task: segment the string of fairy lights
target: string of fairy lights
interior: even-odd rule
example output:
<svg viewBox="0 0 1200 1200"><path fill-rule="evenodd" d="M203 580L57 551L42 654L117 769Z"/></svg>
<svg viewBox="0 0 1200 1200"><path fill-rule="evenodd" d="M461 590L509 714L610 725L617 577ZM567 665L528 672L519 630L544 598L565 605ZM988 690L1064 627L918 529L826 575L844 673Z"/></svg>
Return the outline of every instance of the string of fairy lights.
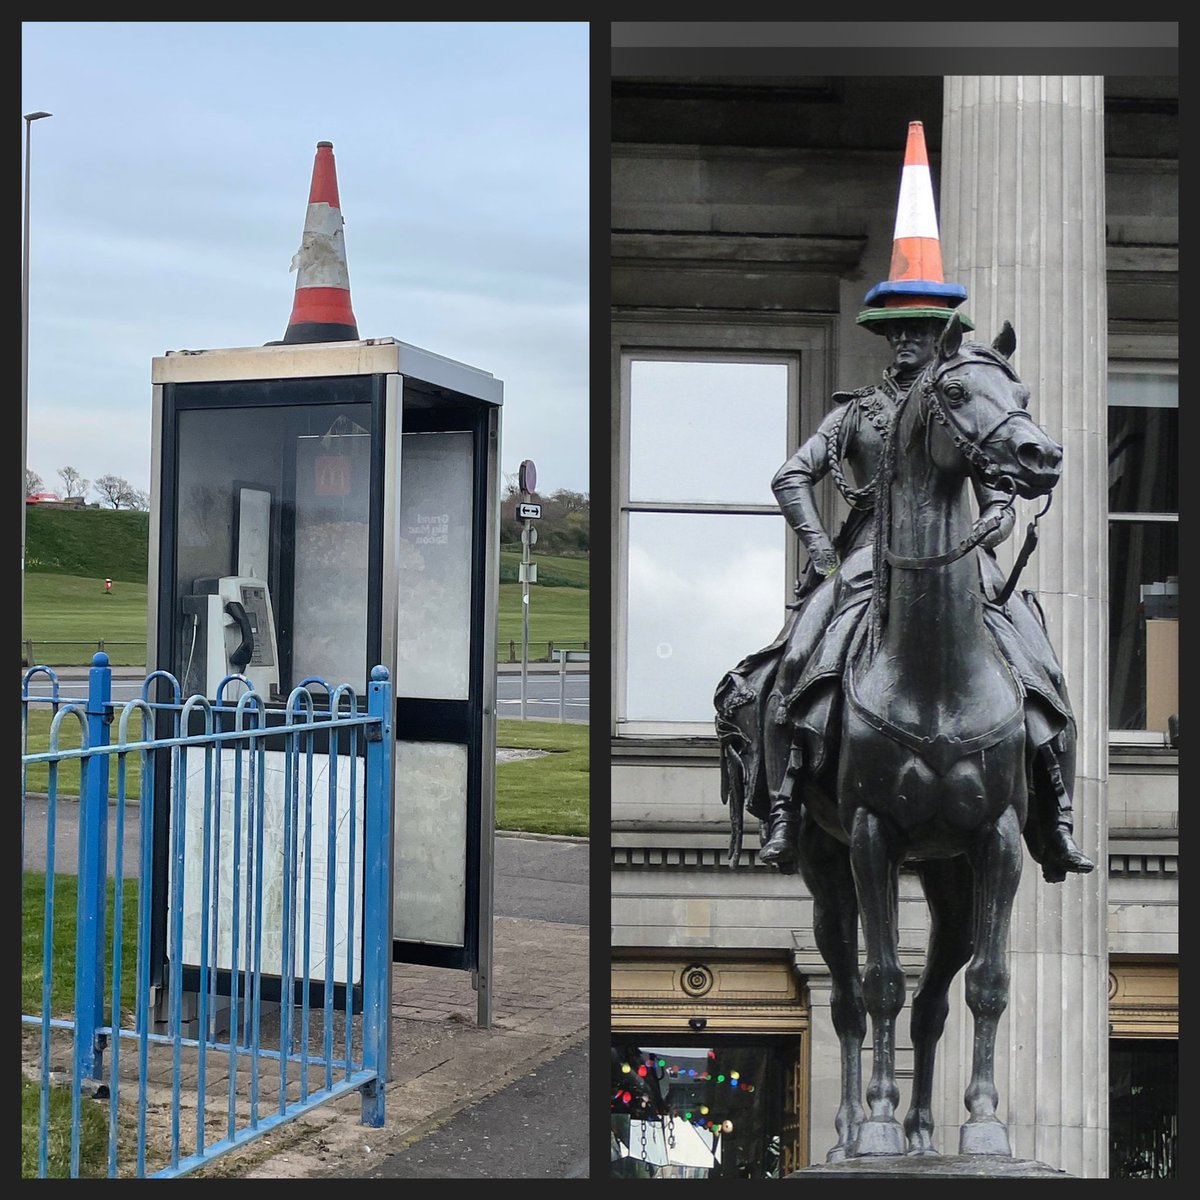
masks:
<svg viewBox="0 0 1200 1200"><path fill-rule="evenodd" d="M737 1093L753 1093L756 1085L742 1080L738 1070L718 1070L715 1050L708 1050L708 1065L700 1068L653 1053L645 1053L639 1058L620 1063L620 1078L612 1097L612 1111L634 1116L649 1114L662 1118L681 1119L703 1129L725 1133L733 1132L733 1122L728 1115L728 1105ZM713 1084L703 1103L690 1087L669 1089L665 1104L656 1094L651 1102L650 1081L660 1082L664 1079L679 1081L684 1084ZM679 1092L678 1100L671 1102L671 1091Z"/></svg>

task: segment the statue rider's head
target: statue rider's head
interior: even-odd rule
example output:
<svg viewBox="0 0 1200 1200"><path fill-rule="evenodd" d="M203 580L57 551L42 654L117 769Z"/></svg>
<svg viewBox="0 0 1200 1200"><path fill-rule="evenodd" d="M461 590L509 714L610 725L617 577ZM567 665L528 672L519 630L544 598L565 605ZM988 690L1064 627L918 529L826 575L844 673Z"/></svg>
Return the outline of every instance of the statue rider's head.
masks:
<svg viewBox="0 0 1200 1200"><path fill-rule="evenodd" d="M945 325L945 319L923 317L904 319L893 319L881 323L881 331L891 348L893 356L892 369L898 374L907 375L919 370L934 356L938 339Z"/></svg>

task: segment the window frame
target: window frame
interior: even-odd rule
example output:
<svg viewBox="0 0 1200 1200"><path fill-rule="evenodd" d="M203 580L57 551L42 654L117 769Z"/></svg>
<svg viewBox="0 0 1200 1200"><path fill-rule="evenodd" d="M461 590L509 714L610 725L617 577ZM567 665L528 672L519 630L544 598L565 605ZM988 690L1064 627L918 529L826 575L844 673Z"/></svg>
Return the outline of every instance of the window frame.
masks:
<svg viewBox="0 0 1200 1200"><path fill-rule="evenodd" d="M1105 379L1106 394L1105 409L1106 423L1108 412L1108 379L1114 375L1146 374L1171 375L1178 383L1179 373L1178 346L1176 339L1130 337L1119 339L1110 337ZM1108 740L1110 752L1135 751L1149 748L1169 748L1169 736L1159 731L1111 728L1111 663L1106 684L1106 711L1110 717ZM1158 523L1179 525L1179 512L1134 512L1109 510L1107 506L1107 479L1105 485L1106 518L1105 522L1106 556L1111 553L1111 536L1114 522L1136 524ZM1106 619L1111 625L1112 617L1111 598L1107 596L1108 580L1106 575ZM1111 634L1110 628L1105 631L1106 643Z"/></svg>
<svg viewBox="0 0 1200 1200"><path fill-rule="evenodd" d="M636 310L612 316L611 381L614 424L612 443L613 512L611 553L610 610L612 615L610 736L626 745L640 738L659 743L668 738L717 738L711 722L673 721L630 721L626 717L629 594L628 585L630 513L637 512L698 513L741 515L779 515L775 504L722 502L630 501L630 365L633 360L785 362L788 366L786 441L779 458L780 466L820 421L833 389L830 372L836 316L710 310L682 315L672 310ZM800 563L799 541L785 526L784 570L780 596L780 620Z"/></svg>

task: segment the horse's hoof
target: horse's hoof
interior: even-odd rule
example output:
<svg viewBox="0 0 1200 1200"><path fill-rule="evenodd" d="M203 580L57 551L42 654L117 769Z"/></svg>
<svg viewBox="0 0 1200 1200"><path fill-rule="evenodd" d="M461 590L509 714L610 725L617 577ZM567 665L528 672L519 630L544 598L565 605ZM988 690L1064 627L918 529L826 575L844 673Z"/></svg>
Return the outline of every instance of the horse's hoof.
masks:
<svg viewBox="0 0 1200 1200"><path fill-rule="evenodd" d="M922 1147L910 1147L907 1152L907 1157L940 1157L940 1153L931 1145Z"/></svg>
<svg viewBox="0 0 1200 1200"><path fill-rule="evenodd" d="M859 1131L854 1152L856 1157L871 1156L899 1156L905 1153L903 1130L899 1122L891 1118L874 1118L863 1123Z"/></svg>
<svg viewBox="0 0 1200 1200"><path fill-rule="evenodd" d="M826 1163L837 1163L846 1161L849 1156L847 1149L844 1145L838 1145L829 1150L826 1156Z"/></svg>
<svg viewBox="0 0 1200 1200"><path fill-rule="evenodd" d="M959 1154L964 1155L995 1155L1011 1157L1012 1153L1005 1125L995 1118L966 1121L960 1128L960 1141Z"/></svg>

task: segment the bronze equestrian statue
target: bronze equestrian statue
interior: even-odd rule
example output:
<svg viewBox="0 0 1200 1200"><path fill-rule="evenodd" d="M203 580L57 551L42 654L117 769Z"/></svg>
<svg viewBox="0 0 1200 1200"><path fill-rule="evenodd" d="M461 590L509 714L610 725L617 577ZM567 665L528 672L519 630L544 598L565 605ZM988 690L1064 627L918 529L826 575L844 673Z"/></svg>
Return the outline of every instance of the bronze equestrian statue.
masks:
<svg viewBox="0 0 1200 1200"><path fill-rule="evenodd" d="M1051 883L1094 868L1073 840L1072 806L1076 729L1065 683L1033 592L1016 592L1016 577L1035 541L1036 517L1007 582L991 550L1013 529L1015 498L1049 498L1061 474L1061 449L1027 413L1030 395L1011 365L1016 337L1007 322L990 346L964 339L972 323L955 310L967 293L943 281L930 188L922 238L905 237L899 216L890 280L873 288L858 322L887 338L894 358L880 385L836 395L834 409L772 481L782 510L809 550L809 568L780 636L725 675L715 694L724 797L733 823L730 864L739 860L744 809L763 821L760 857L787 874L799 870L814 899L815 941L832 974L832 1019L841 1044L842 1092L830 1162L859 1155L934 1154L931 1106L934 1054L945 1022L949 983L966 964L966 999L975 1019L975 1046L959 1148L963 1154L1010 1154L1007 1131L997 1116L993 1065L996 1024L1007 1003L1007 933L1021 868L1021 837ZM905 996L897 952L898 871L904 864L920 878L931 914L927 962L912 1005L913 1095L902 1129L896 1118L895 1022ZM836 540L830 540L818 517L812 487L828 473L852 508ZM860 1060L868 1013L873 1020L874 1067L863 1108ZM898 210L912 214L913 206L907 169ZM859 915L866 942L866 971L858 972Z"/></svg>

